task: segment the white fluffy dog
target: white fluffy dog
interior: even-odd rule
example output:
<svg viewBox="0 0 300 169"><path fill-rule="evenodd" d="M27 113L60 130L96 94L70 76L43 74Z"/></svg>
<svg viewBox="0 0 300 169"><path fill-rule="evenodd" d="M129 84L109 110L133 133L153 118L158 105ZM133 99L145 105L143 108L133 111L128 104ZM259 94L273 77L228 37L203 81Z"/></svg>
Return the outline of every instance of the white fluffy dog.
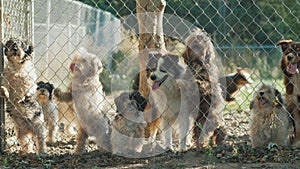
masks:
<svg viewBox="0 0 300 169"><path fill-rule="evenodd" d="M193 75L189 72L184 63L182 63L177 55L171 54L162 55L158 53L156 54L150 54L147 68L149 71L149 78L147 79L150 89L149 101L151 105L151 110L156 116L161 118L161 121L159 125L159 130L161 131L162 139L162 147L165 149L173 149L173 142L172 133L179 133L180 136L179 151L187 151L187 144L191 144L191 135L198 109L199 99L198 92L198 88L193 78ZM154 138L155 136L149 136Z"/></svg>
<svg viewBox="0 0 300 169"><path fill-rule="evenodd" d="M79 134L80 138L79 137L80 144L76 151L77 153L81 152L84 148L85 143L88 136L94 136L96 139L96 143L102 148L109 151L111 149L109 141L110 137L110 133L109 120L103 110L104 98L104 94L102 89L102 85L99 79L99 76L103 69L102 64L100 60L96 55L89 53L84 49L80 49L74 58L75 62L73 74L72 85L72 94L74 107L78 117L78 119L82 126L82 128L86 134Z"/></svg>

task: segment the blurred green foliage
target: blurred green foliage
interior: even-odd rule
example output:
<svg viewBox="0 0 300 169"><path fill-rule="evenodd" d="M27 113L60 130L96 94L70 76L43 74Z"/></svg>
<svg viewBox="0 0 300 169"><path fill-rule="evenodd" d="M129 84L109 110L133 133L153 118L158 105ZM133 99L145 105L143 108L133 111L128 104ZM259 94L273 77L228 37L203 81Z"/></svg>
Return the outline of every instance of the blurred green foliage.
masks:
<svg viewBox="0 0 300 169"><path fill-rule="evenodd" d="M224 68L224 74L234 72L236 67L246 67L252 70L253 78L270 79L282 79L282 74L279 65L281 54L279 47L274 46L281 39L288 39L299 40L300 30L300 23L299 19L300 13L300 4L295 1L277 0L260 1L232 0L167 0L167 5L165 9L165 13L177 16L205 30L211 35L213 42L220 57ZM136 13L136 0L79 0L82 2L109 12L118 17L122 17Z"/></svg>
<svg viewBox="0 0 300 169"><path fill-rule="evenodd" d="M274 45L279 39L286 38L299 39L300 32L299 28L300 24L299 20L300 12L299 8L300 4L293 1L280 0L258 1L232 0L213 0L209 1L205 0L165 0L168 2L164 13L173 14L184 19L199 27L204 29L214 37L214 41L220 46L229 45ZM136 4L134 0L79 0L82 2L109 12L118 17L123 17L135 13Z"/></svg>

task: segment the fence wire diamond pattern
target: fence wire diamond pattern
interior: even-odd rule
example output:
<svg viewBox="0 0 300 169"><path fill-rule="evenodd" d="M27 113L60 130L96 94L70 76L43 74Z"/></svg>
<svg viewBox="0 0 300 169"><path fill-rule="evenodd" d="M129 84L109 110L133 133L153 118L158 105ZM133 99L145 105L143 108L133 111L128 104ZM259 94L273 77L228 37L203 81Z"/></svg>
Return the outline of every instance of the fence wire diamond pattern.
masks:
<svg viewBox="0 0 300 169"><path fill-rule="evenodd" d="M177 158L172 152L166 151L164 143L170 139L175 152L184 143L187 148L187 153L182 155L185 160L189 155L196 156L187 160L183 167L194 167L189 162L205 166L199 154L205 154L216 168L221 168L223 162L240 162L244 163L273 162L278 163L278 167L296 168L299 152L297 144L298 116L293 111L299 111L299 103L294 101L299 90L298 70L299 44L295 44L290 40L299 41L299 31L300 1L252 1L230 0L225 1L183 0L167 0L163 12L162 29L166 52L179 56L179 60L172 61L172 66L163 66L168 60L157 61L158 69L148 65L148 83L152 80L152 91L164 84L169 75L156 85L157 70L164 73L175 69L179 62L201 75L194 74L188 84L181 79L173 81L180 90L172 92L181 92L180 113L188 108L192 112L190 108L196 105L197 111L204 113L203 102L207 102L210 107L207 111L213 112L213 105L221 105L222 110L217 117L206 114L200 120L191 114L186 120L184 114L179 115L174 112L179 121L164 119L165 114L155 114L157 109L150 109L158 104L158 110L163 105L177 109L169 105L168 93L164 93L160 101L156 101L153 95L145 95L141 89L139 79L141 67L141 40L146 33L154 35L148 41L159 41L159 34L152 33L161 27L150 27L148 32L142 32L139 23L137 2L150 3L142 0L123 0L119 1L67 0L1 0L1 38L3 47L1 51L1 83L14 77L8 77L4 70L9 65L6 42L11 38L18 38L33 46L33 70L37 77L34 83L49 82L54 85L50 91L55 111L51 111L54 136L53 141L49 141L52 129L49 120L43 122L48 155L56 157L62 154L68 154L73 157L77 154L99 152L109 160L104 166L115 166L112 161L117 157L108 156L105 151L121 156L138 158L144 167L153 167L151 158L146 158L148 165L144 158L162 154L161 161ZM18 135L14 119L7 111L11 96L19 92L9 90L10 98L1 100L1 150L10 158L16 152L23 152L24 147L18 142ZM209 42L211 40L216 57L211 63L199 60L200 67L194 68L185 56L188 48L195 50L194 46L187 46L187 39L195 29L204 30ZM89 85L86 81L76 81L77 71L84 73L80 55L86 55L85 61L92 57L96 57L91 62L92 66L99 65L95 71L99 85L91 96L85 97L78 96L77 86ZM207 144L197 144L197 138L193 137L194 127L199 127L201 131L208 129L212 124L214 129ZM205 79L203 71L207 71L210 85L219 87L224 100L215 102L218 90L212 89L211 97L204 97ZM180 137L184 125L183 121L190 121L193 125L187 127L188 131L184 137ZM261 148L253 147L257 138L267 141ZM130 158L125 158L118 162L119 167L126 167ZM270 116L256 113L265 113L270 110L262 106L271 101ZM282 144L276 138L278 133L289 140ZM195 82L199 85L193 92L185 89ZM127 108L133 105L136 115L126 114ZM155 52L163 50L150 46L145 51ZM33 139L27 139L34 147L38 147L33 133ZM86 103L98 109L91 109L77 103ZM184 108L185 100L193 100L193 103ZM150 137L155 128L159 129L154 138ZM11 167L11 163L6 161L0 166ZM158 16L156 12L151 11L145 15ZM83 114L78 111L85 108L90 111ZM151 0L152 5L165 1ZM288 82L290 82L294 92L290 93ZM140 99L145 99L147 106L140 103ZM49 163L50 168L62 166ZM38 91L34 97L39 101L40 96ZM176 167L167 165L157 164L161 167ZM215 122L213 118L220 118L221 122ZM276 137L271 141L267 142L268 137ZM278 112L284 112L282 116L276 116ZM27 96L24 95L22 102L26 102ZM134 136L125 132L136 132ZM87 92L91 88L86 88L82 91ZM275 113L276 119L270 120ZM286 53L294 51L294 55ZM136 91L140 89L142 96ZM75 96L84 100L76 100ZM44 112L45 119L49 116ZM117 104L120 98L124 99ZM189 118L195 118L191 122ZM263 118L267 119L260 123ZM84 77L91 75L87 73Z"/></svg>

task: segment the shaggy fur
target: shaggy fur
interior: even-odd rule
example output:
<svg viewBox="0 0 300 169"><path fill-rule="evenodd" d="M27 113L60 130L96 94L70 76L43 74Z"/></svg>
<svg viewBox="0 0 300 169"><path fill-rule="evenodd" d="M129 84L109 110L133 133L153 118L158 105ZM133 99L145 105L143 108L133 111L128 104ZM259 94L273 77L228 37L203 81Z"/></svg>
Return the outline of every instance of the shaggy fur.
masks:
<svg viewBox="0 0 300 169"><path fill-rule="evenodd" d="M102 85L99 79L99 75L102 71L102 64L100 60L94 55L88 52L84 49L80 49L75 55L70 67L73 73L72 82L71 88L66 92L62 92L58 89L55 89L55 96L61 96L67 101L72 101L75 111L77 114L79 122L84 125L80 126L78 135L77 136L77 144L75 154L79 154L84 152L88 134L97 138L97 142L100 147L106 150L111 150L110 146L109 141L110 134L109 121L105 114L101 109L104 102L104 94L102 90Z"/></svg>
<svg viewBox="0 0 300 169"><path fill-rule="evenodd" d="M197 147L205 147L211 142L209 141L216 142L216 140L210 140L210 138L216 138L220 141L225 138L217 138L222 136L213 136L214 133L220 133L220 132L215 132L215 130L223 125L222 114L224 107L224 101L222 95L222 91L219 84L218 79L218 69L214 63L216 55L214 50L213 45L209 36L205 31L198 29L190 34L185 41L187 47L184 53L183 52L183 57L185 62L193 73L195 78L198 85L200 101L199 106L199 110L195 125L194 132L194 136L196 140ZM222 133L225 133L225 131L221 132Z"/></svg>
<svg viewBox="0 0 300 169"><path fill-rule="evenodd" d="M58 129L58 124L57 126L58 120L58 112L57 105L54 103L52 95L54 87L52 83L46 82L41 81L37 83L37 100L40 105L41 105L44 115L44 117L48 131L46 141L46 143L50 144L54 143L57 139Z"/></svg>
<svg viewBox="0 0 300 169"><path fill-rule="evenodd" d="M8 61L6 66L4 70L4 74L3 85L7 90L9 95L6 96L7 100L7 111L13 121L18 140L23 149L23 153L33 152L33 147L30 145L29 141L30 135L33 140L36 146L36 153L39 154L45 152L46 146L44 138L44 117L42 111L42 109L37 102L35 97L36 95L36 75L34 71L34 66L31 61L32 57L33 47L28 45L24 42L18 39L11 38L13 39L8 40L4 46L5 48L4 52Z"/></svg>
<svg viewBox="0 0 300 169"><path fill-rule="evenodd" d="M139 153L142 151L144 140L144 130L146 126L146 122L143 116L143 112L147 104L147 102L145 98L141 96L139 92L134 92L130 93L126 92L122 92L115 100L115 102L117 109L117 114L114 119L112 123L112 132L111 136L112 152L116 154L128 155L134 153Z"/></svg>
<svg viewBox="0 0 300 169"><path fill-rule="evenodd" d="M150 72L149 77L147 80L150 88L149 100L151 107L151 112L154 117L160 117L161 120L159 126L159 130L162 137L162 147L165 149L173 149L173 142L172 133L178 133L180 137L179 144L179 151L187 151L187 144L191 143L189 135L194 123L197 108L196 103L198 104L196 95L197 93L197 86L191 73L186 69L186 65L180 61L178 55L169 54L163 55L159 54L150 54L147 68ZM152 135L149 140L154 140L155 135Z"/></svg>
<svg viewBox="0 0 300 169"><path fill-rule="evenodd" d="M291 40L282 40L277 43L277 46L281 46L281 48L283 55L281 61L281 67L282 71L284 74L284 82L286 89L286 96L287 108L288 110L291 114L293 118L294 134L294 138L292 141L294 146L299 148L300 146L300 77L299 73L300 57L300 42L295 42Z"/></svg>
<svg viewBox="0 0 300 169"><path fill-rule="evenodd" d="M240 88L247 84L251 84L253 81L251 78L249 73L245 70L241 68L237 68L236 73L225 76L219 78L219 82L221 83L222 93L224 99L229 102L229 101L233 101L235 100L234 95L238 92Z"/></svg>
<svg viewBox="0 0 300 169"><path fill-rule="evenodd" d="M263 84L259 89L254 95L253 99L250 105L251 112L250 125L250 137L253 149L258 147L261 148L267 147L269 143L275 143L280 146L287 146L289 142L289 114L284 105L281 96L280 92L274 88L268 85Z"/></svg>

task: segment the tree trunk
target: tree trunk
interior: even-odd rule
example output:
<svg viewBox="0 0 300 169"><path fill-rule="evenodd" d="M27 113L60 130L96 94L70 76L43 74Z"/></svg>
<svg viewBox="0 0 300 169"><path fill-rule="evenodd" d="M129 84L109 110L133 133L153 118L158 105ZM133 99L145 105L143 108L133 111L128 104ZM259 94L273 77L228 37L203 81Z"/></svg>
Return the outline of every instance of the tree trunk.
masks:
<svg viewBox="0 0 300 169"><path fill-rule="evenodd" d="M136 0L136 10L139 28L139 46L138 44L139 54L140 75L139 84L139 90L144 97L148 98L149 93L149 89L147 85L146 78L147 80L146 73L146 66L148 59L149 52L155 51L157 52L166 53L165 44L163 34L163 15L166 4L166 0Z"/></svg>

